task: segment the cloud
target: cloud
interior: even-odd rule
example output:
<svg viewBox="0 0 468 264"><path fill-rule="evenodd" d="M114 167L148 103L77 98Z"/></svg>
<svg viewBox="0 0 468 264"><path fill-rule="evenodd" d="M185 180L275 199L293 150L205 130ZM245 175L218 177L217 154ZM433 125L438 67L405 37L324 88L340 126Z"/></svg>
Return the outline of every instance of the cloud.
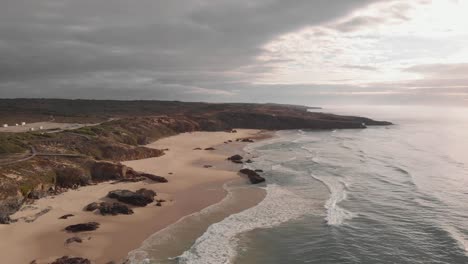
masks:
<svg viewBox="0 0 468 264"><path fill-rule="evenodd" d="M300 0L292 2L278 0L240 1L176 0L172 1L156 0L137 0L133 1L119 0L3 0L0 4L0 94L3 98L37 94L42 97L67 96L67 89L72 94L81 86L86 87L95 86L96 97L110 90L109 85L128 89L129 97L137 90L151 90L162 95L173 95L164 88L170 85L181 85L182 89L187 85L210 89L209 85L231 83L237 78L239 82L254 80L256 75L269 72L272 64L279 63L279 60L258 61L257 57L262 53L264 44L281 35L304 27L326 23L379 0L351 0L347 1L333 0ZM97 76L133 76L129 80L148 78L155 80L153 88L117 77L114 81L97 77Z"/></svg>

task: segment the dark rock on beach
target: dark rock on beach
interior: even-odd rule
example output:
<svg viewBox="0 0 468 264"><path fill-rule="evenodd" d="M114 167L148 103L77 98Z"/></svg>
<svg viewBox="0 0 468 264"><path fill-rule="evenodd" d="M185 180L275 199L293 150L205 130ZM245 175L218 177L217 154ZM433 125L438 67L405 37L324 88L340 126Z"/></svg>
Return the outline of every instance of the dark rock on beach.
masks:
<svg viewBox="0 0 468 264"><path fill-rule="evenodd" d="M155 191L143 188L136 191L137 194L140 194L144 196L153 201L154 201L154 197L156 196L156 192Z"/></svg>
<svg viewBox="0 0 468 264"><path fill-rule="evenodd" d="M98 229L100 224L96 222L87 222L89 223L84 223L67 226L65 229L68 232L74 233L78 232L93 231L97 229Z"/></svg>
<svg viewBox="0 0 468 264"><path fill-rule="evenodd" d="M99 207L99 203L95 202L93 202L91 203L86 206L85 205L84 211L94 211L98 209Z"/></svg>
<svg viewBox="0 0 468 264"><path fill-rule="evenodd" d="M264 171L260 169L255 169L254 171L259 173L263 173Z"/></svg>
<svg viewBox="0 0 468 264"><path fill-rule="evenodd" d="M120 214L129 215L134 213L132 209L131 209L126 205L118 203L110 203L104 202L100 204L98 209L101 215L116 215Z"/></svg>
<svg viewBox="0 0 468 264"><path fill-rule="evenodd" d="M209 150L210 151L215 150L215 148L211 147L207 148L205 148L205 150Z"/></svg>
<svg viewBox="0 0 468 264"><path fill-rule="evenodd" d="M247 176L252 184L257 184L265 181L265 178L261 177L258 173L250 169L248 169L244 168L246 169L241 169L239 172L243 174L247 175Z"/></svg>
<svg viewBox="0 0 468 264"><path fill-rule="evenodd" d="M52 264L91 264L91 262L90 260L79 257L72 257L64 256L60 258L51 263Z"/></svg>
<svg viewBox="0 0 468 264"><path fill-rule="evenodd" d="M154 201L154 196L156 195L154 191L143 189L142 189L135 192L127 190L117 190L109 192L108 197L114 199L116 199L121 202L137 206L145 206L150 203Z"/></svg>
<svg viewBox="0 0 468 264"><path fill-rule="evenodd" d="M65 215L64 215L58 218L59 219L69 219L67 218L72 217L75 215L71 214L67 214Z"/></svg>
<svg viewBox="0 0 468 264"><path fill-rule="evenodd" d="M94 211L98 210L101 215L114 215L123 214L128 215L133 214L133 210L132 210L126 205L118 203L114 203L102 202L101 203L93 202L85 207L84 210L87 211Z"/></svg>
<svg viewBox="0 0 468 264"><path fill-rule="evenodd" d="M230 157L229 157L226 159L234 162L239 161L240 161L244 158L240 155L236 154L237 155L234 155Z"/></svg>

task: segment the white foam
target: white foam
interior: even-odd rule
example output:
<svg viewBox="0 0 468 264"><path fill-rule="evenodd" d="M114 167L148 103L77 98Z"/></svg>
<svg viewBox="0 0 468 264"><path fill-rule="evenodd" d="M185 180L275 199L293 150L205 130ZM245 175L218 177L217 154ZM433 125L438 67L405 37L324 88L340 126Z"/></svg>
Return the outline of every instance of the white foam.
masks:
<svg viewBox="0 0 468 264"><path fill-rule="evenodd" d="M269 228L302 216L307 213L311 213L314 208L311 201L308 201L296 195L292 192L276 185L267 185L267 197L256 206L240 213L229 216L222 221L212 225L208 229L201 237L197 239L191 249L183 253L179 258L179 263L188 264L212 264L231 263L236 256L236 250L237 236L248 231L259 228Z"/></svg>
<svg viewBox="0 0 468 264"><path fill-rule="evenodd" d="M325 204L325 208L327 209L327 215L325 219L329 225L341 225L345 220L350 219L354 217L353 213L346 210L338 205L339 203L347 198L347 193L345 189L346 183L342 182L338 177L330 176L318 176L312 174L312 178L313 177L326 185L330 192L330 197Z"/></svg>
<svg viewBox="0 0 468 264"><path fill-rule="evenodd" d="M148 264L152 261L148 252L152 248L156 245L161 244L173 239L171 230L178 228L178 225L191 217L205 215L221 209L228 204L234 201L233 198L233 190L237 188L246 188L244 187L231 187L229 183L224 183L223 188L227 191L227 195L218 203L209 206L199 211L183 217L173 224L155 233L143 242L142 246L130 252L127 257L129 263L134 264Z"/></svg>

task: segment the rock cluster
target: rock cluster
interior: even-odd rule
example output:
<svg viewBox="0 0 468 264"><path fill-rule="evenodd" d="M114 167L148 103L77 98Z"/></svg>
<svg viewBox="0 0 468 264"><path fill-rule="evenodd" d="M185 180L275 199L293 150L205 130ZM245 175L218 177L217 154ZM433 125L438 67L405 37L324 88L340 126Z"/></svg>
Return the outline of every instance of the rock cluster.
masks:
<svg viewBox="0 0 468 264"><path fill-rule="evenodd" d="M265 181L265 178L261 177L258 173L250 169L245 168L238 171L241 173L247 175L247 176L252 184L257 184Z"/></svg>
<svg viewBox="0 0 468 264"><path fill-rule="evenodd" d="M135 192L127 190L115 190L108 193L107 197L114 199L116 199L121 202L137 206L145 206L150 203L154 201L154 196L156 196L156 193L154 191L146 189L143 188Z"/></svg>
<svg viewBox="0 0 468 264"><path fill-rule="evenodd" d="M87 205L84 209L86 211L93 211L98 210L101 215L116 215L120 214L129 215L134 213L132 209L131 209L126 205L118 203L112 203L104 202L98 203L94 202L92 203Z"/></svg>
<svg viewBox="0 0 468 264"><path fill-rule="evenodd" d="M52 264L91 264L91 262L90 260L78 257L72 257L64 256L60 258L51 263Z"/></svg>

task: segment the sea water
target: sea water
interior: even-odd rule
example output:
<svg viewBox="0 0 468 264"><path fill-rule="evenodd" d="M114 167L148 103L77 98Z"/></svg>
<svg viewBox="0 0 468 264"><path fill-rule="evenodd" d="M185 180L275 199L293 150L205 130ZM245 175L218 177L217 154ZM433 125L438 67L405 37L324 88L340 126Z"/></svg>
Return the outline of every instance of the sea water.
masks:
<svg viewBox="0 0 468 264"><path fill-rule="evenodd" d="M262 169L267 180L265 199L256 206L236 214L231 215L211 225L181 254L170 259L171 263L232 263L237 264L270 263L468 263L468 110L463 108L401 107L354 107L350 108L327 108L322 111L344 114L356 114L394 122L395 125L363 129L312 131L302 130L280 131L273 139L249 145L246 150L254 154L254 163L249 165L252 169Z"/></svg>

